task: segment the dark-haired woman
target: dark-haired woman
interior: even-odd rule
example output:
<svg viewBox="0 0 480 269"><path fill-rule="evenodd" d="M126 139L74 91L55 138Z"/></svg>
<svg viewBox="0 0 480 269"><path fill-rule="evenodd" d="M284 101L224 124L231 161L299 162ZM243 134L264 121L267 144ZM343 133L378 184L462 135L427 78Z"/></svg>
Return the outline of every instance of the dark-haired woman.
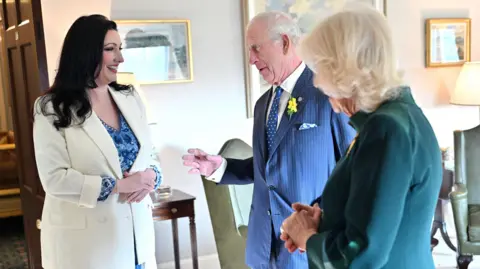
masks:
<svg viewBox="0 0 480 269"><path fill-rule="evenodd" d="M115 269L156 268L155 255L155 238L152 217L152 203L149 193L161 183L162 177L159 166L152 157L152 145L148 132L145 109L137 92L132 87L115 83L118 66L124 61L121 52L121 40L115 23L100 15L82 16L73 23L65 38L55 79L49 91L35 101L34 116L34 146L39 176L46 194L42 216L41 241L43 268L48 269Z"/></svg>

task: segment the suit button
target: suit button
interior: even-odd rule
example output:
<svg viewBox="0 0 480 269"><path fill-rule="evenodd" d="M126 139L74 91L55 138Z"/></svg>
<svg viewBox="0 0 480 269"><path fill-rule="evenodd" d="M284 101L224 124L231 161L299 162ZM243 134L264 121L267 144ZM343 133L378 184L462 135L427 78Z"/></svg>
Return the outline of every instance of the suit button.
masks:
<svg viewBox="0 0 480 269"><path fill-rule="evenodd" d="M271 213L271 210L267 210L267 213L270 217Z"/></svg>
<svg viewBox="0 0 480 269"><path fill-rule="evenodd" d="M272 185L270 185L269 188L270 190L274 190L276 188Z"/></svg>

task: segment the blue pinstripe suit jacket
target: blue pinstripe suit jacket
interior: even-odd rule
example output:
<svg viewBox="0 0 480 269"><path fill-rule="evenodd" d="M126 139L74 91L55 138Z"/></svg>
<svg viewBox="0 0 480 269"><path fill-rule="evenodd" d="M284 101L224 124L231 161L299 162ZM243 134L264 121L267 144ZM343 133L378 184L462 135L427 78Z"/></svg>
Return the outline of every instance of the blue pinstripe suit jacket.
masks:
<svg viewBox="0 0 480 269"><path fill-rule="evenodd" d="M278 128L272 150L268 157L266 149L266 116L272 89L264 94L256 103L254 114L253 141L253 157L246 160L240 160L228 159L225 173L219 184L254 184L254 191L249 220L246 255L246 264L250 267L256 269L269 268L270 254L274 255L278 268L287 269L308 268L306 255L297 253L291 254L283 247L283 242L279 239L281 223L293 212L291 205L295 202L310 204L321 195L327 180L336 163L346 150L355 135L355 131L348 123L348 118L342 114L336 114L332 109L327 96L313 86L313 72L307 67L298 80L292 92L292 96L297 98L298 111L289 118L285 112ZM298 128L304 123L316 124L317 127L302 130Z"/></svg>

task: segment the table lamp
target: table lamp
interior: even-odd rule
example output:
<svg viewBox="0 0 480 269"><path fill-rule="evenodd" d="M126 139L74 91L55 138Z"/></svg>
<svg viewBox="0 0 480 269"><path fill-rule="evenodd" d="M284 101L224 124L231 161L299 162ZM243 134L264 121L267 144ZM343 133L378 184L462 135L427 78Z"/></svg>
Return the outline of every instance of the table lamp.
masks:
<svg viewBox="0 0 480 269"><path fill-rule="evenodd" d="M480 106L480 62L466 62L463 66L461 71L457 79L455 88L451 96L450 101L451 104L467 106Z"/></svg>
<svg viewBox="0 0 480 269"><path fill-rule="evenodd" d="M450 97L450 103L455 105L468 106L480 106L480 62L466 62L462 67L461 71L456 81L456 85L453 92ZM480 112L479 115L480 118Z"/></svg>

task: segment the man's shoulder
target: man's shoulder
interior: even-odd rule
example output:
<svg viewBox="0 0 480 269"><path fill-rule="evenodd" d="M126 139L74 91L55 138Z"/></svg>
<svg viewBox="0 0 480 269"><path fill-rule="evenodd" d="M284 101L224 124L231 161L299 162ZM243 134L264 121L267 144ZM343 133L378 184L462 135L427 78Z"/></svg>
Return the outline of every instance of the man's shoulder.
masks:
<svg viewBox="0 0 480 269"><path fill-rule="evenodd" d="M331 109L331 106L328 100L329 98L322 90L322 89L315 87L312 80L307 80L303 85L302 93L304 94L303 99L313 99L316 104L321 107L327 107Z"/></svg>
<svg viewBox="0 0 480 269"><path fill-rule="evenodd" d="M260 104L264 104L268 102L265 101L269 98L271 89L273 88L271 87L263 93L260 98L257 99L255 103L255 109L257 109L257 108Z"/></svg>
<svg viewBox="0 0 480 269"><path fill-rule="evenodd" d="M328 98L323 92L322 90L314 86L313 79L314 74L312 70L311 70L307 67L306 66L304 71L297 81L296 85L302 85L302 91L308 94L311 94L315 96L324 98Z"/></svg>

